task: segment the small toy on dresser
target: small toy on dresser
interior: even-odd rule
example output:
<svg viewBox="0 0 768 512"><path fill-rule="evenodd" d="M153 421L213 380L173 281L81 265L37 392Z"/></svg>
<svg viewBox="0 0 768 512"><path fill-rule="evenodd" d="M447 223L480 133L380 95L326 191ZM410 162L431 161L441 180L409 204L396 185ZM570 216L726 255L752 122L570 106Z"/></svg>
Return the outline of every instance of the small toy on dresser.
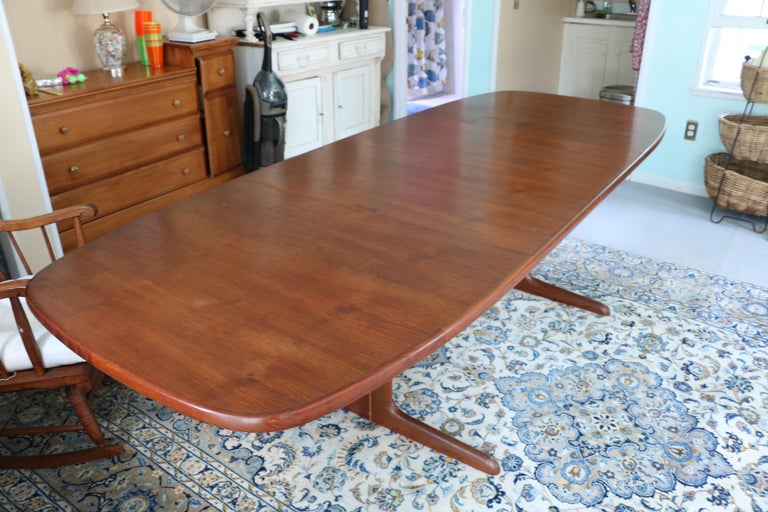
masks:
<svg viewBox="0 0 768 512"><path fill-rule="evenodd" d="M58 73L57 76L62 79L63 84L74 84L79 82L83 82L88 78L77 69L72 67L68 67Z"/></svg>

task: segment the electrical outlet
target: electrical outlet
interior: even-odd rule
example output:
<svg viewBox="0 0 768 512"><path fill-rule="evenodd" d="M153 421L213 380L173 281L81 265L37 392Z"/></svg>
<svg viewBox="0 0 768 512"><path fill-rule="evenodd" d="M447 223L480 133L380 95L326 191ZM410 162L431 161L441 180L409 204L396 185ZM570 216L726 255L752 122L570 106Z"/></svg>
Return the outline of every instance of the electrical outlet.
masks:
<svg viewBox="0 0 768 512"><path fill-rule="evenodd" d="M684 137L685 140L695 141L698 129L698 121L688 120L686 123L686 127Z"/></svg>
<svg viewBox="0 0 768 512"><path fill-rule="evenodd" d="M518 10L520 7L520 0L514 0L513 4L513 8L514 10Z"/></svg>

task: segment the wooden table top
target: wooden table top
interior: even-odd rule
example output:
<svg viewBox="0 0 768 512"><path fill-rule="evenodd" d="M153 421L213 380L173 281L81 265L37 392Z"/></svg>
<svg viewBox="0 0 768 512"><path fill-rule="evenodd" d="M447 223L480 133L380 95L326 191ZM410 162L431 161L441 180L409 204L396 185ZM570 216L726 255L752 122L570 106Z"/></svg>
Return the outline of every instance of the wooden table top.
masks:
<svg viewBox="0 0 768 512"><path fill-rule="evenodd" d="M35 313L54 334L102 371L153 399L201 421L240 431L273 431L301 425L363 397L450 340L512 288L659 143L666 126L658 112L604 102L534 93L501 92L473 97L416 114L247 175L181 201L89 242L38 273L29 286L29 301Z"/></svg>

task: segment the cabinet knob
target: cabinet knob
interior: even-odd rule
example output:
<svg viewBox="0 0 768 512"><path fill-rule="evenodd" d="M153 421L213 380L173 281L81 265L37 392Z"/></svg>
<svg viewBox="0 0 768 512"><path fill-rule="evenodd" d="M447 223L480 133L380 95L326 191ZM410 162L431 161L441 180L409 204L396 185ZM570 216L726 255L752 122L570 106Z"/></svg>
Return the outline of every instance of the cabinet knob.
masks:
<svg viewBox="0 0 768 512"><path fill-rule="evenodd" d="M185 134L181 134L177 136L177 140L180 142L184 142L186 140L186 136Z"/></svg>
<svg viewBox="0 0 768 512"><path fill-rule="evenodd" d="M185 168L181 171L184 176L189 176L191 172L192 171L188 168Z"/></svg>
<svg viewBox="0 0 768 512"><path fill-rule="evenodd" d="M179 99L174 99L172 104L173 104L174 107L179 107L182 105L182 101Z"/></svg>
<svg viewBox="0 0 768 512"><path fill-rule="evenodd" d="M69 173L72 175L76 175L79 171L79 167L74 165L69 167Z"/></svg>
<svg viewBox="0 0 768 512"><path fill-rule="evenodd" d="M65 135L66 135L69 133L70 129L68 126L61 126L59 129L60 134Z"/></svg>
<svg viewBox="0 0 768 512"><path fill-rule="evenodd" d="M304 54L297 57L297 63L298 63L300 67L305 67L309 62L309 55Z"/></svg>
<svg viewBox="0 0 768 512"><path fill-rule="evenodd" d="M228 130L225 130L223 134L225 138L226 137L230 137L231 135L231 131L227 129Z"/></svg>
<svg viewBox="0 0 768 512"><path fill-rule="evenodd" d="M217 72L219 76L224 76L226 74L226 70L223 68L219 68Z"/></svg>

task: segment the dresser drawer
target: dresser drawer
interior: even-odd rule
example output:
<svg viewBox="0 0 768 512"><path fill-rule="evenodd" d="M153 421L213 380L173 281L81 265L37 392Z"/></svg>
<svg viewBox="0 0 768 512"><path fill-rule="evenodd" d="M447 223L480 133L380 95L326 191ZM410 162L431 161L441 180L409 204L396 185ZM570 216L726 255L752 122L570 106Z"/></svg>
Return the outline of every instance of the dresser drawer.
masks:
<svg viewBox="0 0 768 512"><path fill-rule="evenodd" d="M204 148L200 148L139 168L66 192L52 196L51 200L54 209L80 204L89 203L94 204L98 209L98 218L164 194L171 191L205 179L207 174Z"/></svg>
<svg viewBox="0 0 768 512"><path fill-rule="evenodd" d="M235 85L234 59L232 53L228 53L222 55L200 59L199 64L200 77L203 95L210 90Z"/></svg>
<svg viewBox="0 0 768 512"><path fill-rule="evenodd" d="M297 70L329 63L331 59L331 50L329 44L319 46L309 47L296 50L284 50L277 52L277 67L279 71Z"/></svg>
<svg viewBox="0 0 768 512"><path fill-rule="evenodd" d="M339 43L339 56L340 60L353 59L364 57L383 57L385 52L385 42L383 37L370 37L372 38L361 39L353 41L347 41Z"/></svg>
<svg viewBox="0 0 768 512"><path fill-rule="evenodd" d="M90 105L60 110L34 116L33 123L40 152L44 155L51 152L130 129L176 117L198 112L198 101L195 81L186 81L164 88L159 88L149 92L127 95L123 97L106 101L97 101Z"/></svg>
<svg viewBox="0 0 768 512"><path fill-rule="evenodd" d="M202 145L202 138L199 115L195 114L166 123L154 125L122 134L116 135L43 157L42 162L49 190L52 195L146 164Z"/></svg>

